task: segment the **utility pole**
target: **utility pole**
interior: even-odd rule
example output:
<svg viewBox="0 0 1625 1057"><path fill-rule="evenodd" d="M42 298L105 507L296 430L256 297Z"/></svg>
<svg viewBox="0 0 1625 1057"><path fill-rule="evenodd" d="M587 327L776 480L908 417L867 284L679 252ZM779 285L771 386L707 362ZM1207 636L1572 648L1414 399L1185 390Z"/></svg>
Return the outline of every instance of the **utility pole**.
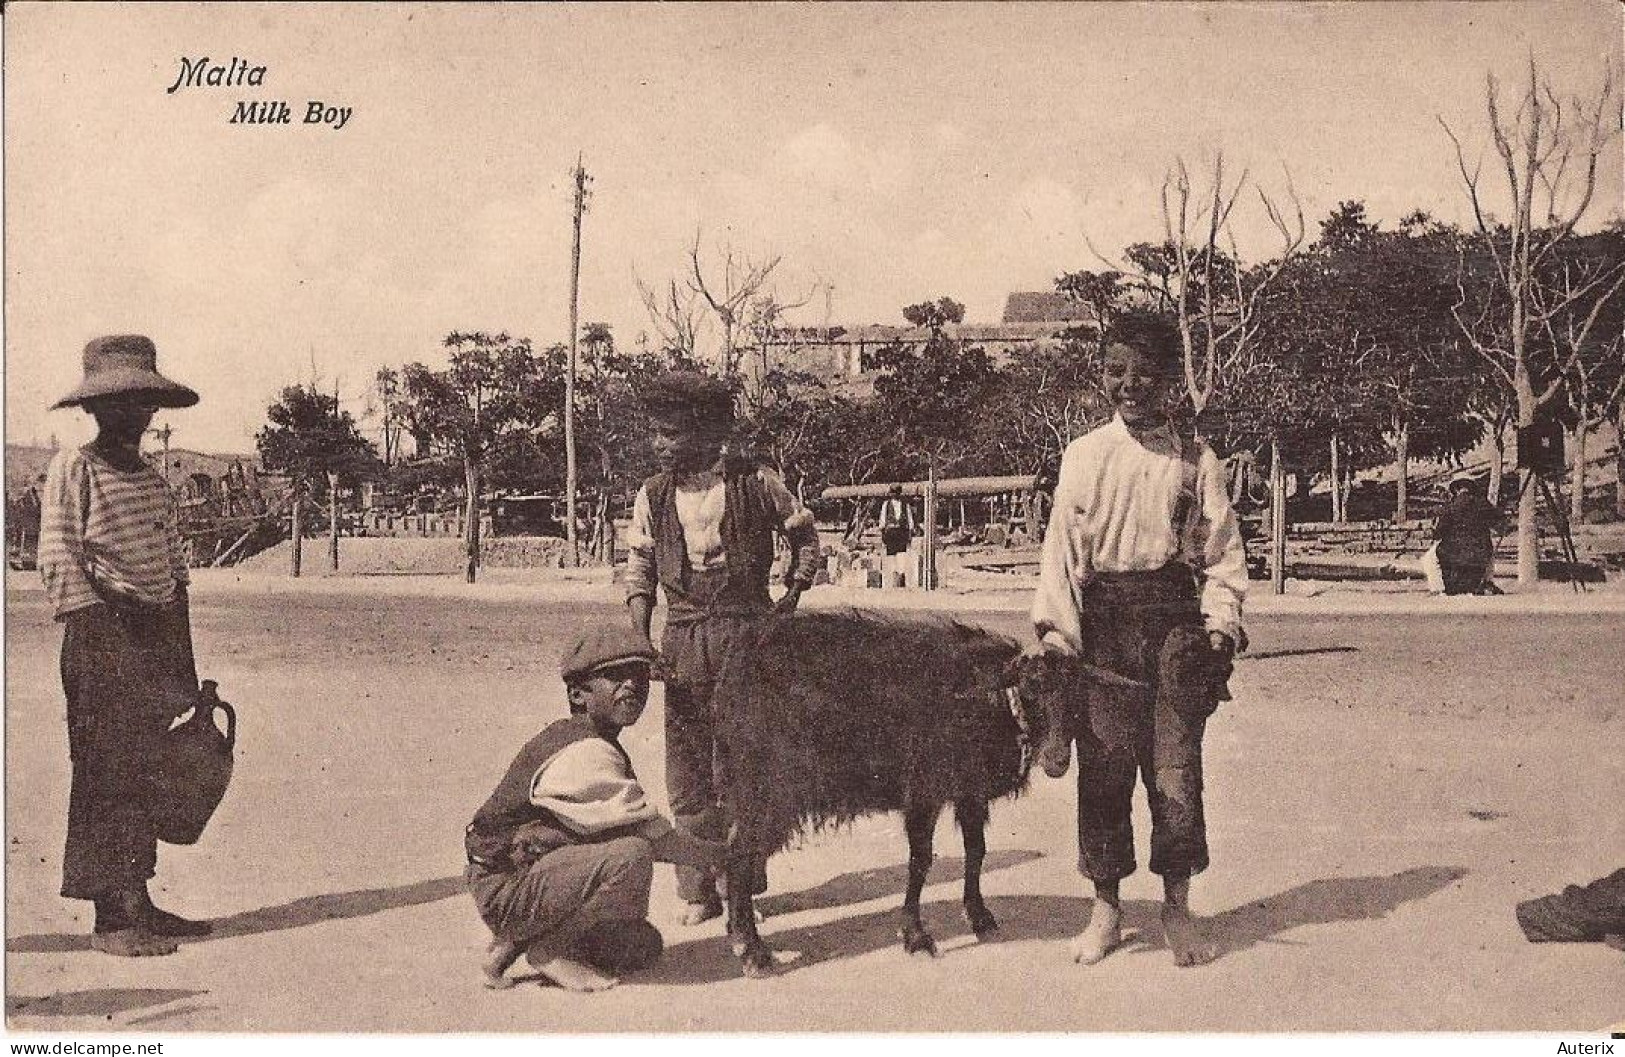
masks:
<svg viewBox="0 0 1625 1057"><path fill-rule="evenodd" d="M170 440L173 432L171 426L166 422L161 428L148 430L162 443L162 475L167 485L169 482L169 460Z"/></svg>
<svg viewBox="0 0 1625 1057"><path fill-rule="evenodd" d="M579 283L582 216L586 209L588 176L578 153L578 163L573 173L574 195L572 256L571 267L570 333L564 416L566 452L566 535L571 555L571 566L580 565L580 548L577 532L576 498L577 488L577 468L574 424L575 390L578 358L579 320Z"/></svg>

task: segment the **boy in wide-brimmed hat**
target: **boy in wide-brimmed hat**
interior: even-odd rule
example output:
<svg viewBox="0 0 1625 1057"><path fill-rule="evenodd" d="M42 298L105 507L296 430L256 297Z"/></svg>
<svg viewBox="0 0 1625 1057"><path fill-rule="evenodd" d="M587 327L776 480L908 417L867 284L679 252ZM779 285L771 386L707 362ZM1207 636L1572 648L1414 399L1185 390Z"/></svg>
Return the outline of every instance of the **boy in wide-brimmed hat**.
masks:
<svg viewBox="0 0 1625 1057"><path fill-rule="evenodd" d="M657 655L646 636L623 625L590 628L567 649L560 668L572 714L549 725L521 749L466 831L467 883L481 915L494 936L482 968L486 987L512 987L506 971L522 952L543 977L568 990L587 992L614 987L620 974L645 967L662 952L662 937L647 919L653 862L668 861L709 868L720 864L723 846L680 835L651 805L619 740L620 731L638 721L648 701L651 664Z"/></svg>
<svg viewBox="0 0 1625 1057"><path fill-rule="evenodd" d="M193 706L199 686L192 651L186 587L188 580L175 502L164 479L140 457L140 442L157 409L191 407L199 395L156 372L156 347L146 336L124 335L93 339L84 349L82 383L52 407L80 407L96 419L98 436L83 447L59 452L49 464L42 501L38 562L56 619L64 623L61 669L66 699L72 774L61 894L95 903L92 948L118 956L162 955L177 949L173 937L207 934L209 924L185 919L154 907L146 887L155 870L157 837L149 813L154 761L160 741L174 717Z"/></svg>

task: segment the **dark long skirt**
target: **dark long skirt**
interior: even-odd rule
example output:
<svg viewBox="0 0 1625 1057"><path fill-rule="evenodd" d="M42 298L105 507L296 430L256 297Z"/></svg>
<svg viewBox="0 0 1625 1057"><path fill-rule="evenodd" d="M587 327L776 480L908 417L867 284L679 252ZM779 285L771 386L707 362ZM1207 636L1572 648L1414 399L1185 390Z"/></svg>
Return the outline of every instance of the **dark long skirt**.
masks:
<svg viewBox="0 0 1625 1057"><path fill-rule="evenodd" d="M99 604L66 616L60 669L67 702L68 738L72 772L67 833L64 852L62 895L89 900L120 889L143 884L155 874L156 835L149 813L156 746L173 720L193 704L198 686L185 602L135 613Z"/></svg>

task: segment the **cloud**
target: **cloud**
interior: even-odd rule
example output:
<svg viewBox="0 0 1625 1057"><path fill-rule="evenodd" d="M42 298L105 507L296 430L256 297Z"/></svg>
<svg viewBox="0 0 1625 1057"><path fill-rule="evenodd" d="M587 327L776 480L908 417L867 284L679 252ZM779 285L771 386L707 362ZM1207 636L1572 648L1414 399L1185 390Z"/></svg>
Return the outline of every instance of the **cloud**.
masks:
<svg viewBox="0 0 1625 1057"><path fill-rule="evenodd" d="M857 143L828 122L819 122L788 139L779 152L778 165L788 175L807 180L822 188L852 195L866 193L885 196L894 195L906 185L912 174L912 161L906 152L891 148Z"/></svg>

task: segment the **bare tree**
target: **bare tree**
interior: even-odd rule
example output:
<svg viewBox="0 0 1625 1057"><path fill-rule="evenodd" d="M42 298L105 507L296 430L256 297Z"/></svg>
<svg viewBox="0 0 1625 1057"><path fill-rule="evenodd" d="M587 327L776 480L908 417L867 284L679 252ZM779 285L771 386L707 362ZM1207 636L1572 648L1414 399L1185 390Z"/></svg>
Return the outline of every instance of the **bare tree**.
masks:
<svg viewBox="0 0 1625 1057"><path fill-rule="evenodd" d="M761 262L736 252L730 243L721 248L722 258L714 268L708 281L701 261L701 238L697 231L688 253L690 266L689 288L707 304L717 319L721 332L721 347L718 354L719 374L725 378L732 378L738 371L740 354L737 338L746 323L745 310L763 291L768 280L782 259L778 254Z"/></svg>
<svg viewBox="0 0 1625 1057"><path fill-rule="evenodd" d="M1625 394L1625 321L1622 317L1622 293L1625 289L1625 256L1619 235L1609 234L1578 242L1599 241L1604 252L1558 263L1554 275L1534 288L1533 297L1547 344L1556 358L1573 418L1572 468L1569 521L1578 525L1583 519L1588 439L1591 430L1610 420ZM1555 301L1568 305L1565 311L1547 311ZM1591 297L1578 296L1577 290L1590 286ZM1599 274L1605 277L1606 287L1594 281Z"/></svg>
<svg viewBox="0 0 1625 1057"><path fill-rule="evenodd" d="M1486 76L1485 98L1489 130L1511 206L1507 221L1497 222L1485 209L1481 161L1469 169L1462 140L1439 118L1455 148L1458 168L1473 209L1477 231L1493 264L1491 280L1500 296L1498 327L1484 329L1464 314L1465 292L1454 312L1468 341L1494 368L1517 398L1517 425L1528 428L1543 417L1562 394L1563 376L1556 363L1537 362L1552 353L1538 341L1548 321L1611 282L1612 277L1600 272L1571 290L1542 295L1541 270L1589 210L1596 190L1598 161L1605 147L1620 132L1621 116L1611 67L1605 71L1602 84L1590 98L1561 99L1530 58L1527 80L1510 115L1503 110L1499 83L1492 73ZM1518 578L1521 585L1537 581L1539 559L1535 493L1524 470L1518 510Z"/></svg>
<svg viewBox="0 0 1625 1057"><path fill-rule="evenodd" d="M1164 177L1160 199L1168 260L1161 278L1161 291L1173 309L1183 343L1185 380L1194 413L1200 417L1229 373L1243 363L1247 350L1262 323L1261 304L1266 292L1304 243L1306 228L1301 204L1288 173L1287 192L1291 205L1291 217L1260 187L1256 189L1268 220L1280 238L1280 255L1253 269L1242 268L1231 222L1234 210L1249 180L1246 170L1230 184L1221 152L1215 159L1211 177L1205 185L1196 186L1182 157Z"/></svg>
<svg viewBox="0 0 1625 1057"><path fill-rule="evenodd" d="M700 333L705 321L704 308L697 293L686 286L682 286L674 279L668 281L664 289L653 288L638 277L636 284L650 320L651 325L664 351L677 359L693 361L698 359L698 344Z"/></svg>

